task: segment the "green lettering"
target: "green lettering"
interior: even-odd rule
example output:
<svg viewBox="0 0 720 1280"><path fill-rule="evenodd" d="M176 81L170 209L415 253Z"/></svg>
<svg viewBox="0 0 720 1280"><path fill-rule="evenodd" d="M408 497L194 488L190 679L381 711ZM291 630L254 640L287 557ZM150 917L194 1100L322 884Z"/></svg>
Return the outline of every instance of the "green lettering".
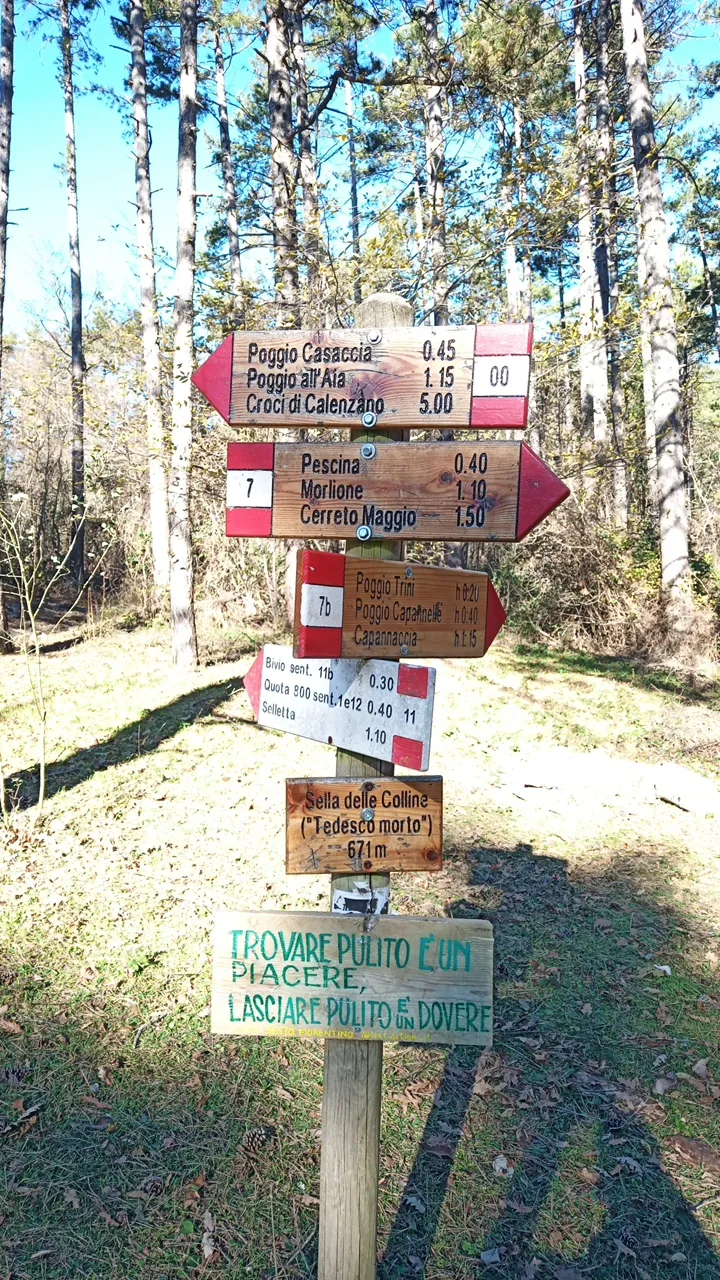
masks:
<svg viewBox="0 0 720 1280"><path fill-rule="evenodd" d="M331 984L338 989L340 985L338 980L340 972L339 967L334 965L326 964L323 967L323 987L327 988Z"/></svg>
<svg viewBox="0 0 720 1280"><path fill-rule="evenodd" d="M350 936L345 934L338 934L338 959L341 965L344 954L345 954L351 950L352 944L352 940Z"/></svg>
<svg viewBox="0 0 720 1280"><path fill-rule="evenodd" d="M304 967L304 984L309 987L320 987L319 965L307 966ZM318 981L312 981L311 976L315 977Z"/></svg>
<svg viewBox="0 0 720 1280"><path fill-rule="evenodd" d="M326 947L330 945L333 935L328 933L321 934L319 939L320 943L320 954L319 958L321 962L325 963L327 959L326 952Z"/></svg>
<svg viewBox="0 0 720 1280"><path fill-rule="evenodd" d="M307 933L306 938L307 960L318 962L318 951L319 939L312 933Z"/></svg>
<svg viewBox="0 0 720 1280"><path fill-rule="evenodd" d="M251 954L254 959L258 959L257 951L259 940L259 936L254 930L247 930L245 936L244 957L247 961Z"/></svg>
<svg viewBox="0 0 720 1280"><path fill-rule="evenodd" d="M300 959L303 963L306 959L303 935L301 933L297 933L295 939L295 945L291 956L292 960Z"/></svg>
<svg viewBox="0 0 720 1280"><path fill-rule="evenodd" d="M275 966L271 963L267 963L264 968L261 979L261 986L267 979L273 982L276 986L279 985L279 978Z"/></svg>
<svg viewBox="0 0 720 1280"><path fill-rule="evenodd" d="M360 989L351 979L354 975L356 971L355 968L344 968L343 973L343 989L360 990Z"/></svg>
<svg viewBox="0 0 720 1280"><path fill-rule="evenodd" d="M431 934L427 937L422 938L420 942L419 969L432 972L434 970L434 966L425 964L425 953L435 940L435 936Z"/></svg>
<svg viewBox="0 0 720 1280"><path fill-rule="evenodd" d="M231 930L232 942L232 960L239 959L238 950L239 937L240 938L244 930Z"/></svg>

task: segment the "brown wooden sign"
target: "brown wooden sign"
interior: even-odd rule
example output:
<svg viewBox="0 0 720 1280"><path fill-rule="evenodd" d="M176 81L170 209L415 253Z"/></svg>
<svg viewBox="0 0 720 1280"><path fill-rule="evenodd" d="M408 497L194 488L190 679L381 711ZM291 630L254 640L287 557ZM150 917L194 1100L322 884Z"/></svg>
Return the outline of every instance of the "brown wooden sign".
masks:
<svg viewBox="0 0 720 1280"><path fill-rule="evenodd" d="M527 420L533 326L525 323L492 325L315 331L277 330L231 334L194 374L193 382L226 421L238 426L299 427L305 426L394 427L407 425L452 428L485 427L525 428Z"/></svg>
<svg viewBox="0 0 720 1280"><path fill-rule="evenodd" d="M519 541L570 494L566 486L526 444L512 441L458 441L446 443L343 443L229 444L228 453L226 533L230 536L382 539Z"/></svg>
<svg viewBox="0 0 720 1280"><path fill-rule="evenodd" d="M212 989L211 1032L249 1036L310 1036L330 1038L396 1040L489 1046L492 1042L492 979L493 933L490 922L473 919L421 919L399 916L377 917L372 931L367 930L367 918L320 912L222 912L215 923Z"/></svg>
<svg viewBox="0 0 720 1280"><path fill-rule="evenodd" d="M442 867L442 778L404 776L395 778L303 778L286 780L286 869L289 874L410 871L435 871Z"/></svg>
<svg viewBox="0 0 720 1280"><path fill-rule="evenodd" d="M392 561L363 560L325 552L303 551L298 554L293 653L297 657L333 658L480 657L485 653L505 621L505 612L488 574Z"/></svg>

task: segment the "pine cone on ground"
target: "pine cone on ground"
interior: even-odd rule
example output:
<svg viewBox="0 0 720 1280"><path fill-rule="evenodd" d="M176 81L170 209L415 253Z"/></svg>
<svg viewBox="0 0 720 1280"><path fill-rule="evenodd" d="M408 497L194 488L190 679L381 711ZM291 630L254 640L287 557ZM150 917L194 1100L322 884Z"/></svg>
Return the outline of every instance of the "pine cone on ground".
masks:
<svg viewBox="0 0 720 1280"><path fill-rule="evenodd" d="M273 1141L276 1135L276 1130L271 1126L259 1126L248 1130L243 1139L241 1146L243 1151L248 1154L252 1154L256 1153Z"/></svg>
<svg viewBox="0 0 720 1280"><path fill-rule="evenodd" d="M150 1175L144 1181L141 1189L150 1197L156 1197L162 1194L165 1188L164 1179L158 1175Z"/></svg>

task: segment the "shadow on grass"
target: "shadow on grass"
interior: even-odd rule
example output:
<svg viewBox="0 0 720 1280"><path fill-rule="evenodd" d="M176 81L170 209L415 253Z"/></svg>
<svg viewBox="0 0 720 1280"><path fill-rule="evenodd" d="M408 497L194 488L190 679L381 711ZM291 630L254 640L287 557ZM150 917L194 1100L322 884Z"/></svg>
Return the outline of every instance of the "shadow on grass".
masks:
<svg viewBox="0 0 720 1280"><path fill-rule="evenodd" d="M379 1278L476 1276L482 1253L499 1252L482 1273L521 1280L587 1277L627 1280L718 1280L720 1259L689 1206L713 1195L712 1181L698 1169L665 1168L661 1148L676 1131L720 1145L713 1100L681 1083L676 1097L653 1098L653 1077L705 1056L718 1024L697 1002L718 995L687 950L694 922L669 901L644 849L602 873L569 878L565 862L521 847L448 850L448 861L468 873L466 890L449 905L450 914L488 916L495 923L497 995L493 1051L450 1049L418 1148L411 1109L397 1149L385 1149L386 1162L412 1164L379 1265ZM206 1273L232 1280L298 1280L315 1275L322 1046L315 1042L212 1037L200 1012L207 1000L207 964L198 978L154 964L135 976L116 962L109 923L107 954L88 972L83 947L66 945L61 966L49 918L24 934L13 928L0 952L7 1034L0 1033L7 1083L0 1082L1 1124L9 1124L0 1194L5 1275L61 1280L187 1280ZM412 1080L436 1069L439 1053L421 1049L401 1053ZM243 1139L254 1126L270 1126L279 1134L274 1145L243 1151ZM672 976L637 977L654 958L671 966ZM397 1059L387 1055L385 1084L386 1122ZM502 1153L515 1173L509 1178L493 1174L493 1159ZM43 1109L22 1122L17 1102ZM10 1071L28 1064L29 1078ZM203 1238L213 1257L203 1261Z"/></svg>
<svg viewBox="0 0 720 1280"><path fill-rule="evenodd" d="M103 742L78 750L63 760L46 766L46 798L80 785L96 773L121 765L138 756L148 754L188 725L209 714L244 687L242 678L232 678L196 689L157 709L150 710ZM5 782L9 809L25 809L37 803L39 788L39 768L35 766L9 775Z"/></svg>
<svg viewBox="0 0 720 1280"><path fill-rule="evenodd" d="M720 1157L720 1123L712 1096L704 1092L701 1104L691 1083L661 1102L652 1092L654 1077L672 1070L690 1072L690 1063L720 1048L717 1020L718 984L700 1028L682 1014L707 996L707 984L682 966L689 921L638 880L638 860L630 858L607 874L569 880L562 859L535 856L530 845L513 850L481 849L465 853L471 872L468 897L448 905L450 915L491 918L495 928L495 1040L492 1052L451 1049L380 1263L379 1280L462 1273L442 1270L443 1264L456 1265L441 1240L452 1226L453 1203L475 1203L480 1232L468 1221L461 1237L466 1266L485 1265L487 1272L519 1280L548 1275L575 1280L584 1275L718 1280L720 1258L663 1158L660 1138L671 1146L675 1132L708 1139ZM655 954L672 955L672 976L661 990L639 977ZM679 1176L695 1186L694 1203L712 1201L712 1181L687 1159ZM472 1144L479 1131L484 1168L481 1181L470 1157L458 1162L460 1144ZM495 911L476 905L484 896L505 906ZM493 1157L507 1161L493 1174Z"/></svg>
<svg viewBox="0 0 720 1280"><path fill-rule="evenodd" d="M520 643L504 653L504 661L525 673L547 672L561 674L600 675L618 682L675 695L689 701L712 703L718 701L719 691L717 681L651 667L640 658L630 658L596 655L589 653L553 650L545 646Z"/></svg>

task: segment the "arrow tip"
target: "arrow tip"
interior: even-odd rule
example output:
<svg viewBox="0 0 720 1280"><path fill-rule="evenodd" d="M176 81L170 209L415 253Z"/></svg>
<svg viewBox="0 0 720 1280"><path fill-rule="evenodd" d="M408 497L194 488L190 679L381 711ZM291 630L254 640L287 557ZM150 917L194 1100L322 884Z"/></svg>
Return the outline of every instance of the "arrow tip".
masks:
<svg viewBox="0 0 720 1280"><path fill-rule="evenodd" d="M534 452L527 444L522 443L521 450L517 519L516 541L520 541L548 515L570 495L570 490L559 478Z"/></svg>
<svg viewBox="0 0 720 1280"><path fill-rule="evenodd" d="M506 620L506 612L491 580L488 579L486 609L485 640L484 651L487 652Z"/></svg>
<svg viewBox="0 0 720 1280"><path fill-rule="evenodd" d="M244 677L244 688L249 698L256 720L258 719L260 703L262 676L264 661L264 649L261 649L253 663Z"/></svg>
<svg viewBox="0 0 720 1280"><path fill-rule="evenodd" d="M230 410L232 379L233 349L233 337L231 333L217 349L192 375L192 382L205 397L214 409L229 423Z"/></svg>

